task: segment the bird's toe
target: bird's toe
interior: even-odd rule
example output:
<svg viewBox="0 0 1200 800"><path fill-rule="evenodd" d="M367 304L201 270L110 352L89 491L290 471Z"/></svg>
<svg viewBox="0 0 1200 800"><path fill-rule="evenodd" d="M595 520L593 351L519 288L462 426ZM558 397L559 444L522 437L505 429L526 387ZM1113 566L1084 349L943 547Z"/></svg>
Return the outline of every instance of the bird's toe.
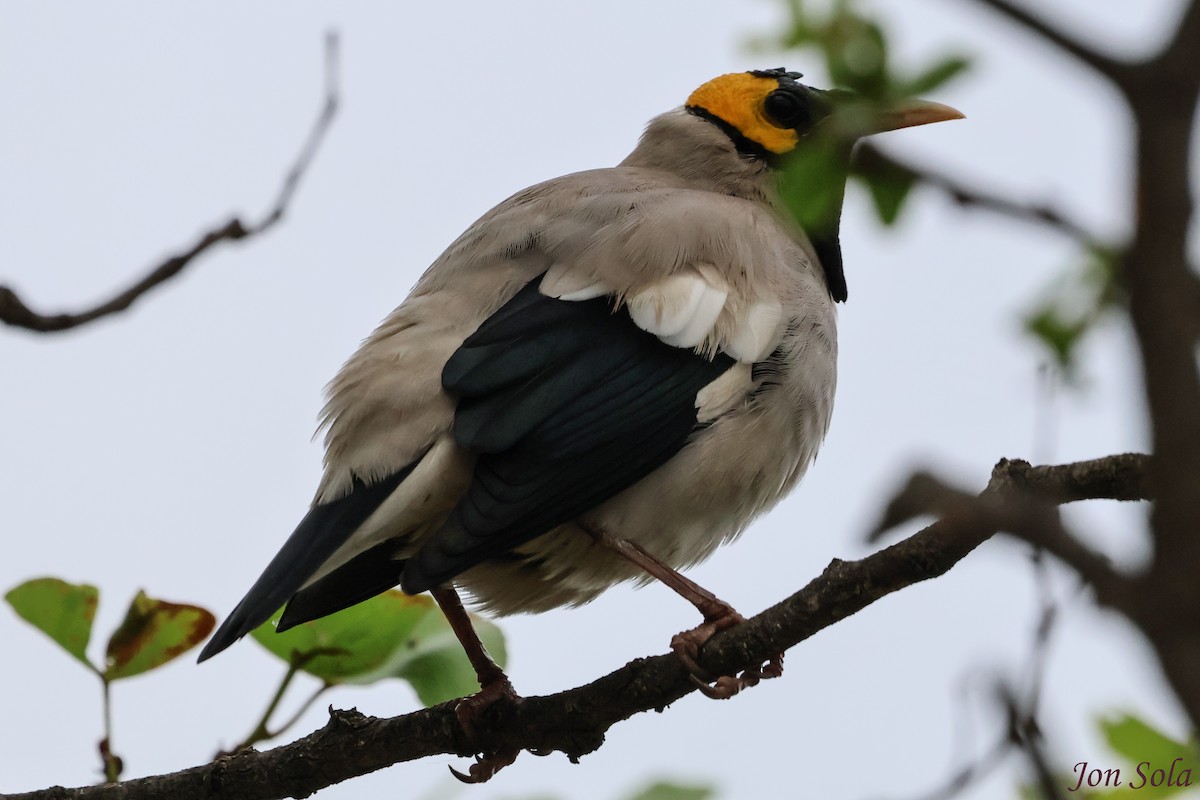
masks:
<svg viewBox="0 0 1200 800"><path fill-rule="evenodd" d="M475 762L465 774L450 766L451 773L463 783L484 783L499 771L515 761L521 750L508 746L495 747L489 745L479 734L476 723L482 713L496 703L511 704L520 703L524 699L518 694L507 677L501 671L497 678L482 686L480 692L460 700L455 707L455 713L468 741L476 751Z"/></svg>
<svg viewBox="0 0 1200 800"><path fill-rule="evenodd" d="M715 677L698 663L699 649L719 631L745 621L743 617L730 607L727 612L716 617L707 618L705 622L696 628L676 634L671 641L671 647L689 674L689 678L704 695L713 699L728 699L744 689L757 685L761 680L779 677L783 674L783 654L779 653L760 666L745 670L739 675L723 675Z"/></svg>

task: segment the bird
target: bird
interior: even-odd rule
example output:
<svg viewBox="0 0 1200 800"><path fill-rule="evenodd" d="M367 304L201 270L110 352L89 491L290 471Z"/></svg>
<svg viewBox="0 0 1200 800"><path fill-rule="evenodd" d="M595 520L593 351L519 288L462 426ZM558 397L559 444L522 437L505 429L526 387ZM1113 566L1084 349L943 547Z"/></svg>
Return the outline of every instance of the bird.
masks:
<svg viewBox="0 0 1200 800"><path fill-rule="evenodd" d="M482 610L499 616L585 604L616 583L659 579L697 606L705 621L672 639L672 647L698 682L716 697L782 672L781 656L756 671L711 680L696 663L697 651L713 633L743 620L736 610L679 572L707 558L790 492L812 462L830 424L836 379L836 305L848 296L837 226L853 142L865 135L962 117L948 105L911 99L880 107L865 106L848 92L807 87L798 73L778 68L721 75L698 86L683 105L651 119L632 153L617 166L567 174L516 193L475 222L426 270L410 294L362 343L329 384L321 419L325 449L323 473L309 512L202 651L201 662L226 648L285 606L278 631L337 611L398 586L407 594L432 593L464 645L481 685L474 709L516 692L472 631L459 591ZM789 212L779 188L793 154L820 138L833 138L832 190L839 200L832 224L806 232Z"/></svg>

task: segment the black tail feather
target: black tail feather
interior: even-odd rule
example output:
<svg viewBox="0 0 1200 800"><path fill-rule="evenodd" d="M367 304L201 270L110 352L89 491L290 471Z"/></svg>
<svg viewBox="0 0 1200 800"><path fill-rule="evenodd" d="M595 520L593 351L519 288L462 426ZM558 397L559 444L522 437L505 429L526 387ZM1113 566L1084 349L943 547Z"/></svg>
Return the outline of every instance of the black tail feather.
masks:
<svg viewBox="0 0 1200 800"><path fill-rule="evenodd" d="M222 624L200 653L198 661L202 662L215 655L270 618L370 516L410 473L417 462L415 462L370 486L357 479L350 494L331 502L315 506L308 513L240 603Z"/></svg>
<svg viewBox="0 0 1200 800"><path fill-rule="evenodd" d="M288 604L275 630L281 632L302 623L340 611L390 589L399 584L405 561L393 558L399 541L390 540L373 547L294 595Z"/></svg>

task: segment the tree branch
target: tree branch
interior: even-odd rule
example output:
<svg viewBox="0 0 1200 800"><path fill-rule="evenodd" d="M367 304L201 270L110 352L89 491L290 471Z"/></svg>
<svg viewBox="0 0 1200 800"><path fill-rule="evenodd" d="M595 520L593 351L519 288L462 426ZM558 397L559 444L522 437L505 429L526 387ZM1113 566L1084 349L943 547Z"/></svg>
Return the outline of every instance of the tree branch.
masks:
<svg viewBox="0 0 1200 800"><path fill-rule="evenodd" d="M6 286L0 286L0 322L40 333L49 333L69 330L127 309L144 294L177 276L198 257L221 242L245 240L265 233L283 218L301 180L307 171L336 115L339 99L337 74L338 42L336 33L327 34L325 45L325 99L317 118L300 153L287 174L275 202L260 222L248 225L235 217L223 224L208 231L188 250L168 258L131 286L108 300L90 309L74 313L42 314L31 309L14 290Z"/></svg>
<svg viewBox="0 0 1200 800"><path fill-rule="evenodd" d="M472 755L475 749L462 731L452 702L390 719L370 718L355 711L332 711L325 727L294 743L262 753L248 749L208 764L170 774L76 789L58 787L22 794L0 795L3 800L138 800L163 797L185 800L225 796L251 800L307 796L327 786L401 762L439 754ZM713 674L733 674L755 666L891 593L915 583L942 575L995 532L986 519L981 527L959 521L941 520L908 538L856 562L833 561L818 578L787 599L738 626L716 636L701 650L699 663ZM518 703L498 702L487 708L475 725L477 735L493 749L510 748L563 752L573 761L601 747L609 727L638 713L662 709L697 689L674 654L636 660L587 685L553 695L527 698ZM1024 485L1067 487L1057 497L1145 497L1143 462L1125 455L1083 464L1033 468L1025 462L1003 460L997 465L984 495L995 499L1024 497Z"/></svg>
<svg viewBox="0 0 1200 800"><path fill-rule="evenodd" d="M1135 618L1140 608L1133 580L1115 571L1107 559L1089 548L1069 532L1061 521L1057 505L1084 499L1142 500L1152 498L1147 478L1151 462L1146 455L1126 454L1053 467L1032 467L1025 462L1000 462L987 489L978 497L949 486L928 473L918 471L888 505L883 519L871 536L872 540L895 525L924 514L936 513L944 524L971 529L1002 530L1050 553L1075 571L1094 588L1100 602Z"/></svg>
<svg viewBox="0 0 1200 800"><path fill-rule="evenodd" d="M1123 86L1127 81L1131 66L1099 52L1035 15L1008 0L976 0L980 3L994 10L1055 46L1116 83Z"/></svg>
<svg viewBox="0 0 1200 800"><path fill-rule="evenodd" d="M926 167L899 160L878 147L870 144L861 144L855 151L853 169L857 174L868 175L883 172L903 176L940 190L961 206L978 208L1024 222L1049 228L1076 241L1087 249L1111 249L1113 245L1090 231L1082 224L1069 218L1066 214L1046 204L1031 203L999 196L977 187L970 186L948 175Z"/></svg>
<svg viewBox="0 0 1200 800"><path fill-rule="evenodd" d="M1168 62L1175 66L1175 77L1194 87L1200 80L1200 76L1194 69L1200 57L1197 53L1197 44L1200 40L1200 0L1191 0L1185 9L1175 32L1158 60L1159 63Z"/></svg>
<svg viewBox="0 0 1200 800"><path fill-rule="evenodd" d="M1200 511L1200 374L1196 361L1195 267L1190 253L1191 223L1196 205L1189 166L1194 160L1195 121L1200 90L1200 9L1196 0L1189 3L1167 48L1138 66L1138 83L1125 94L1136 122L1135 230L1125 263L1130 315L1139 346L1155 459L1154 477L1158 498L1151 516L1155 559L1142 584L1142 612L1133 618L1157 650L1165 674L1195 726L1200 724L1200 590L1195 580L1195 564L1200 563L1200 540L1195 533Z"/></svg>

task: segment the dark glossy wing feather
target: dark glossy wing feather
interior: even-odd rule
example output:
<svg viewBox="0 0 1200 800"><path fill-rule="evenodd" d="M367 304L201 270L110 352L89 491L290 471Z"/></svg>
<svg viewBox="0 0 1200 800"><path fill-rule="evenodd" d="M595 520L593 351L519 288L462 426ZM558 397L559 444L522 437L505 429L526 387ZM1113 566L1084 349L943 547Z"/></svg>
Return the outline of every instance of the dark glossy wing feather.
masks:
<svg viewBox="0 0 1200 800"><path fill-rule="evenodd" d="M297 593L289 600L276 628L278 633L302 623L335 613L398 586L405 561L396 557L400 542L386 541L359 554L343 565Z"/></svg>
<svg viewBox="0 0 1200 800"><path fill-rule="evenodd" d="M289 601L298 590L396 488L412 470L413 464L369 486L357 480L350 494L328 503L314 506L301 522L246 595L205 646L197 660L203 661L218 653L271 617L284 603Z"/></svg>
<svg viewBox="0 0 1200 800"><path fill-rule="evenodd" d="M444 389L458 397L454 433L457 443L479 454L472 482L444 525L405 565L402 588L412 594L445 582L466 569L548 531L622 491L667 461L684 446L697 425L696 394L735 363L723 353L712 359L667 344L636 326L625 310L613 311L611 297L571 303L540 295L536 281L528 285L478 329L449 360L443 372Z"/></svg>

